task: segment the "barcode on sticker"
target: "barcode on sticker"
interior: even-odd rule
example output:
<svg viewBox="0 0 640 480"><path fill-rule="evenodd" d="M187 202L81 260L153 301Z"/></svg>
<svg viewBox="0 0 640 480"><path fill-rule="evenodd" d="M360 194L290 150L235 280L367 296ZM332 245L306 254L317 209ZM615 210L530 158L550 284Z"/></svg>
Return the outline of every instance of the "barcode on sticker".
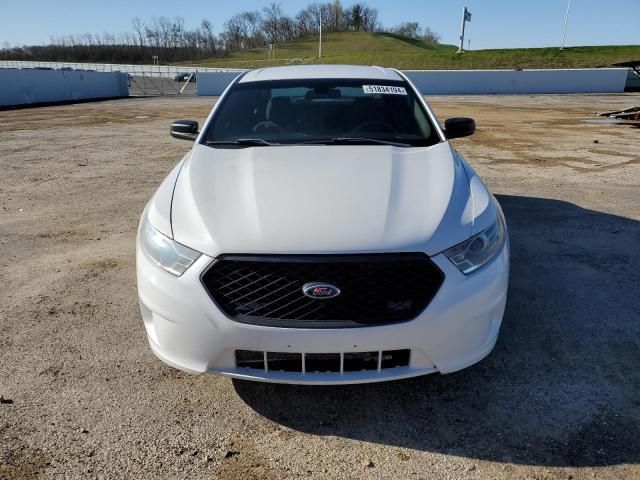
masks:
<svg viewBox="0 0 640 480"><path fill-rule="evenodd" d="M363 85L363 90L365 94L383 94L404 95L408 95L404 87L384 85Z"/></svg>

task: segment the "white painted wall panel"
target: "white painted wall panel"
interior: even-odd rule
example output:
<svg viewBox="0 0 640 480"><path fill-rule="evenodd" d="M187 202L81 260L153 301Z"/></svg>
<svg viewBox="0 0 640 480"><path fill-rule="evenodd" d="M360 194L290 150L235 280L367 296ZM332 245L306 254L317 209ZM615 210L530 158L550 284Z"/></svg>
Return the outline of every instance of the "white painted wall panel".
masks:
<svg viewBox="0 0 640 480"><path fill-rule="evenodd" d="M71 71L24 69L4 69L0 70L0 106L6 106L39 103L55 102L128 96L127 74L118 72L107 72Z"/></svg>
<svg viewBox="0 0 640 480"><path fill-rule="evenodd" d="M627 68L611 68L607 69L528 70L460 71L408 71L404 72L424 95L449 94L542 94L565 93L616 93L624 91L627 75Z"/></svg>
<svg viewBox="0 0 640 480"><path fill-rule="evenodd" d="M522 94L565 93L616 93L624 91L628 69L614 69L536 70L513 71L509 70L479 71L405 71L407 75L425 95L456 94ZM0 68L0 106L124 96L128 95L126 74L118 72L97 72ZM197 82L198 95L213 96L220 95L224 89L240 72L234 71L199 72Z"/></svg>
<svg viewBox="0 0 640 480"><path fill-rule="evenodd" d="M197 74L197 94L200 96L219 96L225 89L241 72L236 71L230 72L199 72Z"/></svg>
<svg viewBox="0 0 640 480"><path fill-rule="evenodd" d="M624 68L609 68L604 69L538 70L525 70L521 71L509 70L458 70L420 71L416 70L404 72L424 95L461 94L540 94L563 93L616 93L624 91L628 70ZM222 72L198 72L198 95L219 95L238 73Z"/></svg>
<svg viewBox="0 0 640 480"><path fill-rule="evenodd" d="M94 63L60 62L30 61L0 60L0 68L27 68L42 67L55 69L68 68L76 70L92 70L100 72L114 72L116 71L128 73L132 75L142 75L154 77L170 77L174 76L178 73L190 72L242 72L244 69L235 69L211 67L192 66L148 65L118 64Z"/></svg>
<svg viewBox="0 0 640 480"><path fill-rule="evenodd" d="M635 91L640 90L640 74L629 68L629 72L627 78L626 85L626 89Z"/></svg>

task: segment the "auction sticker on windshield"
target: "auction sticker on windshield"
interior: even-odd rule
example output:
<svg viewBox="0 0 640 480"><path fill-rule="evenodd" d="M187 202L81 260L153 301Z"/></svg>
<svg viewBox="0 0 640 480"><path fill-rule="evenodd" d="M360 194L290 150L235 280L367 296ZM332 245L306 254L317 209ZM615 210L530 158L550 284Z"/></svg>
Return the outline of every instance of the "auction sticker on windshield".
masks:
<svg viewBox="0 0 640 480"><path fill-rule="evenodd" d="M363 90L365 94L385 94L404 95L408 95L404 87L384 85L363 85Z"/></svg>

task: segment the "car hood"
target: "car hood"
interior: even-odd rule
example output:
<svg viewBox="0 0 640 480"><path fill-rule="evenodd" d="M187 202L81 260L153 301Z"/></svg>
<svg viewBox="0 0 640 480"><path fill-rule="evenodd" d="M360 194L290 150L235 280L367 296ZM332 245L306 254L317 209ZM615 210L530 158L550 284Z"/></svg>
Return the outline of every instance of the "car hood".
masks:
<svg viewBox="0 0 640 480"><path fill-rule="evenodd" d="M176 182L171 209L171 221L175 240L213 257L223 253L346 253L420 251L433 255L470 237L473 218L473 205L468 179L460 160L454 155L447 141L430 147L418 148L401 148L389 146L280 146L227 149L195 145L190 157L185 163Z"/></svg>

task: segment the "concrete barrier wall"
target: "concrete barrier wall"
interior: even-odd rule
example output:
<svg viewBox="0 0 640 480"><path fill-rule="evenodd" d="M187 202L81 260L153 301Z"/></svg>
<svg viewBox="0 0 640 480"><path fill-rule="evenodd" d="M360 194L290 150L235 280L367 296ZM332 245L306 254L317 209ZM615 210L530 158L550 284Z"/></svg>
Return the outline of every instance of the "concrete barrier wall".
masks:
<svg viewBox="0 0 640 480"><path fill-rule="evenodd" d="M197 72L197 94L200 96L219 96L230 83L242 72L235 71L233 72Z"/></svg>
<svg viewBox="0 0 640 480"><path fill-rule="evenodd" d="M404 71L424 95L459 94L533 94L556 93L614 93L623 92L627 81L628 68L614 69L534 70L513 71L509 70L481 71L474 70L460 71ZM55 102L128 96L127 74L119 72L103 72L1 68L0 73L0 106ZM219 96L240 71L218 71L214 72L197 72L197 93L202 96Z"/></svg>
<svg viewBox="0 0 640 480"><path fill-rule="evenodd" d="M629 70L626 83L625 90L630 91L640 91L640 73L636 73L634 70L630 69Z"/></svg>
<svg viewBox="0 0 640 480"><path fill-rule="evenodd" d="M55 70L18 69L0 69L0 106L10 106L40 103L46 103L128 96L128 85L126 73L114 72L65 71Z"/></svg>
<svg viewBox="0 0 640 480"><path fill-rule="evenodd" d="M524 70L520 71L508 70L454 70L408 71L404 72L424 95L469 94L538 94L561 93L616 93L624 91L628 69L624 68L604 69L538 70ZM198 72L198 95L220 95L224 89L237 73Z"/></svg>
<svg viewBox="0 0 640 480"><path fill-rule="evenodd" d="M627 75L627 69L621 68L607 69L536 70L509 71L505 70L485 71L408 71L404 72L424 95L449 94L542 94L565 93L616 93L624 91Z"/></svg>
<svg viewBox="0 0 640 480"><path fill-rule="evenodd" d="M182 66L160 65L114 64L96 63L60 62L30 61L0 60L0 68L33 68L37 67L55 69L91 70L101 72L114 72L118 71L140 76L143 75L153 77L167 77L174 76L178 73L207 72L223 72L234 71L239 73L244 69L208 67L181 65Z"/></svg>

